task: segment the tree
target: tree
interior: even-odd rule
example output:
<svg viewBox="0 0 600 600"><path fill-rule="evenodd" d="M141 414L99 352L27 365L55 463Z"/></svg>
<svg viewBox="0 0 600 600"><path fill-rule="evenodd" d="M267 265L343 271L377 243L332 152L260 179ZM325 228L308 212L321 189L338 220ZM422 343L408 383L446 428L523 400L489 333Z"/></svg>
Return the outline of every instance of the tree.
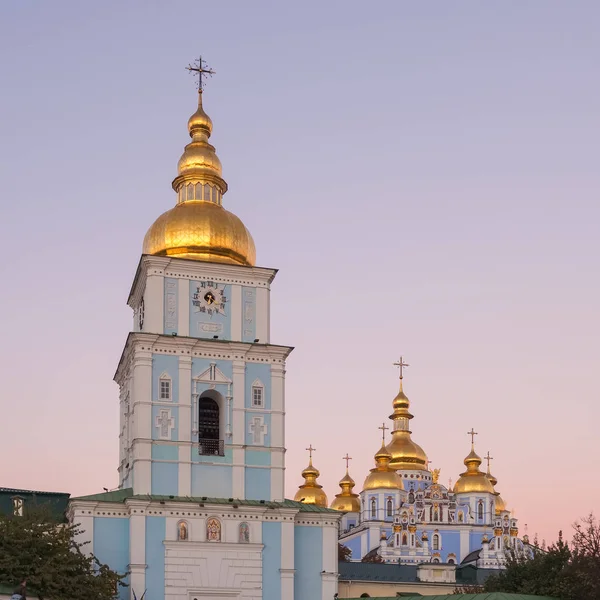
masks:
<svg viewBox="0 0 600 600"><path fill-rule="evenodd" d="M500 574L487 579L484 586L487 593L494 591L548 596L566 600L597 600L600 596L600 525L592 514L573 525L575 531L571 547L563 540L561 531L556 543L552 544L545 550L535 548L531 554L523 553L511 553L507 560L506 569Z"/></svg>
<svg viewBox="0 0 600 600"><path fill-rule="evenodd" d="M112 600L116 596L118 587L126 585L122 582L125 575L118 574L99 562L93 555L85 554L82 549L86 545L76 541L76 537L81 531L78 525L59 523L48 511L32 508L24 516L0 515L0 581L9 585L17 586L26 580L28 597L36 597L40 600Z"/></svg>
<svg viewBox="0 0 600 600"><path fill-rule="evenodd" d="M338 543L338 561L344 562L348 562L351 558L352 552L348 547L340 543Z"/></svg>

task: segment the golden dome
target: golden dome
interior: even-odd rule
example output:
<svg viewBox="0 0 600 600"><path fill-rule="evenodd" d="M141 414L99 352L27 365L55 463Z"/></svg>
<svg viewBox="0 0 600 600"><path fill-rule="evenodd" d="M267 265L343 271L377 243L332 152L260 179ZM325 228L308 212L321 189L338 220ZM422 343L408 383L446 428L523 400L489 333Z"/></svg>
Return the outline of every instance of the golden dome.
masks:
<svg viewBox="0 0 600 600"><path fill-rule="evenodd" d="M391 466L390 463L392 457L386 448L385 443L383 443L380 449L375 455L375 468L371 469L364 482L363 487L363 491L367 490L382 489L403 489L403 481Z"/></svg>
<svg viewBox="0 0 600 600"><path fill-rule="evenodd" d="M341 512L360 512L360 500L358 495L353 492L355 482L349 474L348 469L346 469L345 476L340 480L339 484L342 491L336 495L330 507Z"/></svg>
<svg viewBox="0 0 600 600"><path fill-rule="evenodd" d="M463 472L454 486L453 490L455 494L471 493L475 492L494 493L494 489L491 482L488 478L486 474L479 470L482 461L480 457L476 454L472 445L471 451L464 461L464 463L467 467L467 471Z"/></svg>
<svg viewBox="0 0 600 600"><path fill-rule="evenodd" d="M177 194L177 205L160 216L149 229L144 239L142 253L248 266L253 266L257 260L254 242L249 232L239 218L222 207L222 197L228 189L227 184L222 177L222 166L213 146L208 141L212 131L212 121L202 108L202 93L199 93L198 109L188 120L188 129L192 140L185 148L178 165L178 175L173 182L173 187Z"/></svg>
<svg viewBox="0 0 600 600"><path fill-rule="evenodd" d="M402 377L399 391L393 401L393 407L394 411L390 418L394 423L394 429L392 433L392 439L386 447L391 456L390 468L397 470L402 470L406 469L417 470L427 470L428 459L422 448L411 439L411 432L409 429L409 421L414 417L409 411L410 401L403 391Z"/></svg>
<svg viewBox="0 0 600 600"><path fill-rule="evenodd" d="M498 515L507 510L505 501L502 498L498 492L496 492L495 505L495 514Z"/></svg>
<svg viewBox="0 0 600 600"><path fill-rule="evenodd" d="M218 205L202 201L203 202L183 202L163 214L154 222L144 238L143 254L161 255L223 263L251 266L255 265L256 255L254 242L249 232L238 217Z"/></svg>
<svg viewBox="0 0 600 600"><path fill-rule="evenodd" d="M321 506L326 508L328 505L328 500L326 495L321 486L316 481L320 473L312 464L312 456L309 459L309 464L302 472L302 476L305 480L304 484L300 485L298 490L293 500L313 505Z"/></svg>

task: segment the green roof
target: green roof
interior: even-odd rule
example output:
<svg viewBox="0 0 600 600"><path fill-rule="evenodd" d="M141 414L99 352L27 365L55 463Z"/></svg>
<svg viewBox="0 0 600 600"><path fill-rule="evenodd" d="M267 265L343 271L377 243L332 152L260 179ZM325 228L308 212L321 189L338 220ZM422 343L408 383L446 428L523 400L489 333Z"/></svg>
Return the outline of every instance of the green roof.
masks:
<svg viewBox="0 0 600 600"><path fill-rule="evenodd" d="M541 596L514 594L499 592L491 593L467 594L433 595L417 595L401 596L406 600L557 600L546 596ZM372 597L371 600L397 600L398 596L392 597ZM358 597L350 600L360 600Z"/></svg>
<svg viewBox="0 0 600 600"><path fill-rule="evenodd" d="M186 502L227 505L252 506L275 508L289 508L296 509L302 512L325 513L340 515L339 511L323 507L303 503L286 499L282 502L274 502L267 500L254 500L231 498L193 497L189 496L176 496L151 494L145 495L134 495L131 488L118 490L91 495L72 498L72 500L99 502L121 503L128 499L173 502Z"/></svg>

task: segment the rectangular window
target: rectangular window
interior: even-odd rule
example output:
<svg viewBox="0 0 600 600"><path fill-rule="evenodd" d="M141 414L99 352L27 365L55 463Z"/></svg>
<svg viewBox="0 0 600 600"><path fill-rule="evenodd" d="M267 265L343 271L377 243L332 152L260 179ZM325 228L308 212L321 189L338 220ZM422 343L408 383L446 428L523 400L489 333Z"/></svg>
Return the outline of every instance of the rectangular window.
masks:
<svg viewBox="0 0 600 600"><path fill-rule="evenodd" d="M253 387L252 390L252 405L255 407L262 407L263 405L263 389L260 387Z"/></svg>
<svg viewBox="0 0 600 600"><path fill-rule="evenodd" d="M163 400L170 400L171 398L171 382L168 380L161 380L160 383L160 399Z"/></svg>

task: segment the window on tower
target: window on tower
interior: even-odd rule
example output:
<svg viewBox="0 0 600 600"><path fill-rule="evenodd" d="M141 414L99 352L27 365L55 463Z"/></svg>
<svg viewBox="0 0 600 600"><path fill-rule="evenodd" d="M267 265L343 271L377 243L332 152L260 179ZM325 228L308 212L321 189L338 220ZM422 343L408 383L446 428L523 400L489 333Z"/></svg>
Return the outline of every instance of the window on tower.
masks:
<svg viewBox="0 0 600 600"><path fill-rule="evenodd" d="M252 389L252 403L253 407L263 407L263 388L255 385Z"/></svg>
<svg viewBox="0 0 600 600"><path fill-rule="evenodd" d="M393 503L391 499L388 499L386 505L386 513L388 517L394 516L393 515Z"/></svg>
<svg viewBox="0 0 600 600"><path fill-rule="evenodd" d="M159 400L171 400L171 380L166 378L160 378L160 387Z"/></svg>
<svg viewBox="0 0 600 600"><path fill-rule="evenodd" d="M376 502L375 498L372 498L371 501L370 505L371 507L371 518L376 518L377 516L377 509Z"/></svg>
<svg viewBox="0 0 600 600"><path fill-rule="evenodd" d="M220 408L218 403L212 396L201 396L198 403L198 431L199 453L202 455L224 455L224 442L220 437Z"/></svg>

